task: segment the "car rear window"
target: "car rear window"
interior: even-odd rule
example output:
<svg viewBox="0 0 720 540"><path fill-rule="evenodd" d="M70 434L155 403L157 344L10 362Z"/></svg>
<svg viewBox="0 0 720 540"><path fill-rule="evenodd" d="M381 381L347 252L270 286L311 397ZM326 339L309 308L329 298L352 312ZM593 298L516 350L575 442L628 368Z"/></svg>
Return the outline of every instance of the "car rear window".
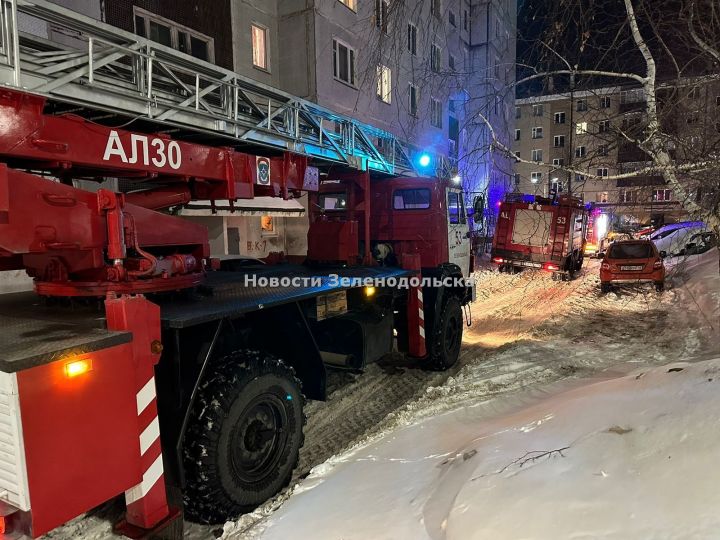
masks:
<svg viewBox="0 0 720 540"><path fill-rule="evenodd" d="M651 245L648 243L620 243L611 245L608 255L609 258L616 259L641 259L653 257L653 251Z"/></svg>

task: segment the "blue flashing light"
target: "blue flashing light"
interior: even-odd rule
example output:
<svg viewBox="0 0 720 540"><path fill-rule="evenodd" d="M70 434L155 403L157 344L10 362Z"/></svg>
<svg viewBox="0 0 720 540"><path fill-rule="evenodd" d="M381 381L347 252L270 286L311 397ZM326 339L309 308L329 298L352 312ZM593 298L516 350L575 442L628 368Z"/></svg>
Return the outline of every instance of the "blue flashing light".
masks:
<svg viewBox="0 0 720 540"><path fill-rule="evenodd" d="M432 159L430 155L426 153L424 153L419 156L418 163L421 167L426 168L431 164Z"/></svg>

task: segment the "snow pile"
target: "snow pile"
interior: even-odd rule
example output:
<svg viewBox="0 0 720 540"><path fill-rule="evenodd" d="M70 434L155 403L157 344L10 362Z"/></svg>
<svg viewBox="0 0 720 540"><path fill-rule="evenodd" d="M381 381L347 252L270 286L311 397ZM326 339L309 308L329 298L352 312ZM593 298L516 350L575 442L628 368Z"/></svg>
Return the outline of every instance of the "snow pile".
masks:
<svg viewBox="0 0 720 540"><path fill-rule="evenodd" d="M395 431L391 436L332 461L316 471L266 524L261 539L310 538L321 539L470 539L644 538L713 538L720 524L716 510L720 502L720 471L716 468L717 442L720 437L720 420L707 412L720 410L720 360L642 370L624 377L577 387L514 413L491 417L497 409L480 404L462 408ZM225 538L240 538L227 529Z"/></svg>

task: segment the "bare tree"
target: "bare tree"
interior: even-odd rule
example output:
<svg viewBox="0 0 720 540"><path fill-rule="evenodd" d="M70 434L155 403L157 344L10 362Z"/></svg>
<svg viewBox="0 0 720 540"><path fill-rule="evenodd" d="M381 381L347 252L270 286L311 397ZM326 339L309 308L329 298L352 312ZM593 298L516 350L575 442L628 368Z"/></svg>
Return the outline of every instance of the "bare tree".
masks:
<svg viewBox="0 0 720 540"><path fill-rule="evenodd" d="M519 94L546 91L551 84L556 92L571 93L580 89L587 91L604 86L629 86L643 94L640 122L617 122L610 133L595 134L616 145L633 146L643 158L644 166L603 177L604 181L620 180L641 175L660 176L687 213L704 221L720 236L720 75L720 12L716 1L707 0L563 0L556 2L537 0L527 2L534 15L525 21L525 29L531 28L531 40L523 52L524 62L519 62L515 88ZM561 168L569 175L597 178L590 158L573 161ZM511 155L511 151L498 134L494 133L492 145ZM518 162L538 163L527 159L513 156Z"/></svg>

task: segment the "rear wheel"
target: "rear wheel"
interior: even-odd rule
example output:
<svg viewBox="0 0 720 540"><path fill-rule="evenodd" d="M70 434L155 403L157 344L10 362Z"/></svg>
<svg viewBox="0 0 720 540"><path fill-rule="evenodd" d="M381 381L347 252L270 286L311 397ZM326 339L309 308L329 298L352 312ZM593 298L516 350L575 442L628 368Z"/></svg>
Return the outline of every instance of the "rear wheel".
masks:
<svg viewBox="0 0 720 540"><path fill-rule="evenodd" d="M611 287L610 283L601 283L601 291L602 293L606 293L610 292L611 288Z"/></svg>
<svg viewBox="0 0 720 540"><path fill-rule="evenodd" d="M664 282L660 281L661 282L655 282L655 287L656 291L661 292L664 290Z"/></svg>
<svg viewBox="0 0 720 540"><path fill-rule="evenodd" d="M185 513L188 518L201 523L221 523L242 513L252 510L286 486L297 463L299 450L303 442L303 397L294 370L271 356L252 351L238 351L224 358L216 365L213 373L201 384L184 443L184 463L187 481L184 496Z"/></svg>
<svg viewBox="0 0 720 540"><path fill-rule="evenodd" d="M459 299L455 296L449 296L444 300L442 309L434 325L430 347L429 368L436 370L445 370L453 366L457 361L461 347L463 330L463 318L461 305Z"/></svg>

